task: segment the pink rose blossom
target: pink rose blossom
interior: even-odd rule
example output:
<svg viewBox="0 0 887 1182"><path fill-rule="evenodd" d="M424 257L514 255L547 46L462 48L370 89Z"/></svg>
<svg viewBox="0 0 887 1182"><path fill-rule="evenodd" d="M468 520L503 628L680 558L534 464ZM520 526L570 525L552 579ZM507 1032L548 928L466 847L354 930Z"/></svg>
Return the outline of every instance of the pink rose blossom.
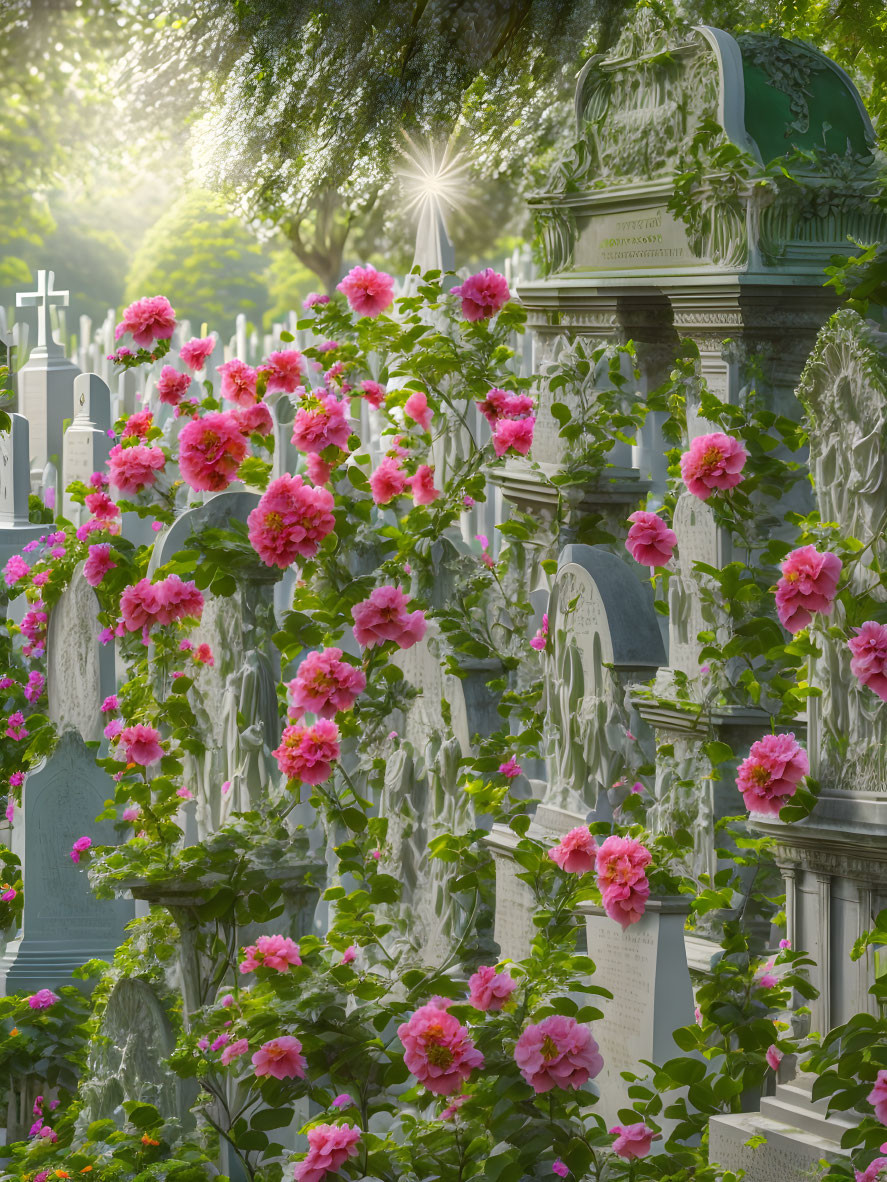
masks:
<svg viewBox="0 0 887 1182"><path fill-rule="evenodd" d="M501 457L511 449L519 455L527 455L532 445L534 432L535 420L534 416L521 419L501 419L496 422L493 434L493 444L497 457Z"/></svg>
<svg viewBox="0 0 887 1182"><path fill-rule="evenodd" d="M46 678L41 672L34 670L29 673L27 685L25 686L24 693L26 700L32 705L38 701L43 694L46 684Z"/></svg>
<svg viewBox="0 0 887 1182"><path fill-rule="evenodd" d="M13 555L7 562L4 568L4 579L8 587L12 586L22 578L27 577L31 569L27 562L19 555Z"/></svg>
<svg viewBox="0 0 887 1182"><path fill-rule="evenodd" d="M603 1066L603 1060L589 1028L576 1022L575 1018L553 1014L538 1024L528 1026L519 1037L514 1050L514 1058L524 1078L534 1089L537 1094L547 1092L556 1087L577 1089L599 1073Z"/></svg>
<svg viewBox="0 0 887 1182"><path fill-rule="evenodd" d="M132 437L145 438L153 425L153 413L149 410L145 410L131 414L128 418L124 426L123 437Z"/></svg>
<svg viewBox="0 0 887 1182"><path fill-rule="evenodd" d="M230 1042L231 1035L227 1033L222 1033L214 1040L212 1042L209 1049L212 1051L216 1051L220 1049Z"/></svg>
<svg viewBox="0 0 887 1182"><path fill-rule="evenodd" d="M597 884L602 894L603 905L608 915L620 923L624 929L642 918L650 891L645 871L652 859L650 852L637 840L613 835L605 840L598 850L596 856Z"/></svg>
<svg viewBox="0 0 887 1182"><path fill-rule="evenodd" d="M346 1093L336 1095L336 1098L331 1102L331 1106L335 1108L342 1108L351 1104L352 1100L350 1095Z"/></svg>
<svg viewBox="0 0 887 1182"><path fill-rule="evenodd" d="M345 295L351 308L360 316L375 317L390 307L393 301L394 283L393 279L388 273L376 271L372 266L365 267L355 266L336 287Z"/></svg>
<svg viewBox="0 0 887 1182"><path fill-rule="evenodd" d="M864 1171L854 1170L854 1182L879 1182L887 1173L887 1157L880 1157L873 1160ZM881 1145L881 1152L887 1149L887 1145Z"/></svg>
<svg viewBox="0 0 887 1182"><path fill-rule="evenodd" d="M218 367L217 372L222 378L220 390L222 397L244 408L252 406L257 400L257 386L258 370L235 358Z"/></svg>
<svg viewBox="0 0 887 1182"><path fill-rule="evenodd" d="M408 1069L431 1092L441 1095L450 1095L459 1090L474 1068L483 1067L483 1056L474 1046L466 1030L453 1015L433 1004L428 1004L417 1009L407 1021L398 1027L398 1035L405 1048L405 1063Z"/></svg>
<svg viewBox="0 0 887 1182"><path fill-rule="evenodd" d="M162 296L141 298L130 305L124 311L122 320L115 328L115 339L119 340L126 333L132 334L134 343L140 347L147 348L156 340L171 339L175 326L175 312L167 299Z"/></svg>
<svg viewBox="0 0 887 1182"><path fill-rule="evenodd" d="M335 518L332 513L334 498L328 490L306 484L300 476L292 476L285 474L270 483L256 507L248 516L249 539L257 554L267 566L288 567L297 557L310 558L316 554L320 544L335 528Z"/></svg>
<svg viewBox="0 0 887 1182"><path fill-rule="evenodd" d="M171 365L164 365L156 385L159 401L168 405L177 406L188 391L192 382L191 375L179 372Z"/></svg>
<svg viewBox="0 0 887 1182"><path fill-rule="evenodd" d="M332 773L332 764L340 755L338 727L329 719L321 719L309 727L291 725L284 729L279 747L273 752L281 772L291 779L314 785L324 782Z"/></svg>
<svg viewBox="0 0 887 1182"><path fill-rule="evenodd" d="M650 1152L655 1132L643 1123L639 1122L628 1126L615 1126L608 1131L617 1138L613 1145L613 1149L616 1154L628 1160L632 1160L646 1157Z"/></svg>
<svg viewBox="0 0 887 1182"><path fill-rule="evenodd" d="M302 1053L302 1043L294 1036L281 1036L262 1045L258 1051L253 1054L252 1061L256 1077L269 1076L279 1080L287 1078L305 1078L306 1063Z"/></svg>
<svg viewBox="0 0 887 1182"><path fill-rule="evenodd" d="M249 1048L248 1040L244 1037L231 1043L224 1048L221 1055L221 1062L222 1066L228 1066L234 1059L242 1056L248 1052Z"/></svg>
<svg viewBox="0 0 887 1182"><path fill-rule="evenodd" d="M482 271L469 277L461 285L451 289L451 294L461 298L463 318L469 321L477 321L488 319L499 311L511 298L506 278L488 267Z"/></svg>
<svg viewBox="0 0 887 1182"><path fill-rule="evenodd" d="M506 1004L517 986L517 982L506 972L497 973L494 966L481 966L468 978L469 992L469 1004L480 1011L501 1010Z"/></svg>
<svg viewBox="0 0 887 1182"><path fill-rule="evenodd" d="M385 387L381 384L373 380L369 379L361 382L359 388L365 401L376 410L384 403L386 395Z"/></svg>
<svg viewBox="0 0 887 1182"><path fill-rule="evenodd" d="M522 768L511 755L508 760L499 765L497 773L511 779L515 778L522 773Z"/></svg>
<svg viewBox="0 0 887 1182"><path fill-rule="evenodd" d="M320 486L326 484L330 478L333 470L331 464L321 459L321 457L315 453L308 453L306 456L306 467L309 478L315 486Z"/></svg>
<svg viewBox="0 0 887 1182"><path fill-rule="evenodd" d="M882 1124L887 1124L887 1070L878 1070L875 1083L873 1088L866 1098L873 1107L877 1118Z"/></svg>
<svg viewBox="0 0 887 1182"><path fill-rule="evenodd" d="M200 620L205 602L203 596L192 581L184 582L178 575L172 574L154 585L146 578L126 588L121 595L120 605L123 630L130 631L149 629L156 624L163 626L187 617Z"/></svg>
<svg viewBox="0 0 887 1182"><path fill-rule="evenodd" d="M404 405L404 414L415 422L426 432L430 430L433 416L425 392L415 391L408 398Z"/></svg>
<svg viewBox="0 0 887 1182"><path fill-rule="evenodd" d="M786 938L784 938L779 940L779 948L782 950L786 950L791 949L792 945L791 940Z"/></svg>
<svg viewBox="0 0 887 1182"><path fill-rule="evenodd" d="M108 572L117 567L111 558L111 546L107 543L90 546L84 569L84 576L87 582L93 587L99 586Z"/></svg>
<svg viewBox="0 0 887 1182"><path fill-rule="evenodd" d="M318 652L309 653L299 666L296 678L288 685L293 717L300 718L307 710L321 718L333 718L337 712L350 710L357 698L366 688L366 677L360 669L342 659L342 649L331 647Z"/></svg>
<svg viewBox="0 0 887 1182"><path fill-rule="evenodd" d="M761 814L776 815L797 790L797 785L809 772L809 763L806 753L796 741L793 733L766 735L751 746L748 757L739 765L736 782L749 811Z"/></svg>
<svg viewBox="0 0 887 1182"><path fill-rule="evenodd" d="M327 294L312 292L307 296L303 302L303 310L308 311L315 307L325 305L330 302L330 298Z"/></svg>
<svg viewBox="0 0 887 1182"><path fill-rule="evenodd" d="M124 728L123 722L119 719L111 719L106 725L103 732L105 737L111 741L115 740L120 734Z"/></svg>
<svg viewBox="0 0 887 1182"><path fill-rule="evenodd" d="M87 836L83 836L75 840L70 855L71 860L76 863L79 862L81 854L85 853L92 846L92 839Z"/></svg>
<svg viewBox="0 0 887 1182"><path fill-rule="evenodd" d="M259 402L249 407L236 406L233 411L240 427L241 433L248 436L253 433L266 436L272 432L274 426L270 410L264 402Z"/></svg>
<svg viewBox="0 0 887 1182"><path fill-rule="evenodd" d="M852 672L864 686L870 689L882 700L887 701L887 626L873 621L866 621L855 631L855 635L848 640L848 646L853 654L850 665Z"/></svg>
<svg viewBox="0 0 887 1182"><path fill-rule="evenodd" d="M34 994L28 997L28 1003L31 1009L36 1010L41 1010L49 1008L61 999L50 990L44 987Z"/></svg>
<svg viewBox="0 0 887 1182"><path fill-rule="evenodd" d="M590 872L595 867L595 857L599 849L595 839L587 827L577 827L565 834L555 846L548 850L549 857L563 870L568 873L583 874Z"/></svg>
<svg viewBox="0 0 887 1182"><path fill-rule="evenodd" d="M358 1128L348 1125L319 1124L309 1129L307 1133L309 1149L304 1159L296 1165L294 1173L295 1182L322 1182L328 1174L337 1173L350 1158L357 1156L361 1134Z"/></svg>
<svg viewBox="0 0 887 1182"><path fill-rule="evenodd" d="M301 384L304 368L304 359L301 353L295 349L288 349L271 353L258 371L267 374L266 393L281 391L293 394Z"/></svg>
<svg viewBox="0 0 887 1182"><path fill-rule="evenodd" d="M410 648L424 637L427 626L424 614L421 610L406 611L407 598L400 589L393 586L385 586L375 589L367 599L351 608L354 621L354 637L362 648L370 648L392 640L402 649Z"/></svg>
<svg viewBox="0 0 887 1182"><path fill-rule="evenodd" d="M12 787L19 787L23 785L24 781L24 773L20 771L17 771L10 774L9 778L9 782Z"/></svg>
<svg viewBox="0 0 887 1182"><path fill-rule="evenodd" d="M300 450L307 453L322 453L328 446L346 450L351 430L345 417L346 403L329 394L317 396L312 394L303 397L294 419L291 442Z"/></svg>
<svg viewBox="0 0 887 1182"><path fill-rule="evenodd" d="M0 901L7 902L13 901L17 897L17 892L14 888L9 888L0 895Z"/></svg>
<svg viewBox="0 0 887 1182"><path fill-rule="evenodd" d="M534 400L529 395L519 395L505 389L493 388L488 393L483 401L475 403L477 407L492 428L496 423L499 419L507 417L517 418L532 414L535 406Z"/></svg>
<svg viewBox="0 0 887 1182"><path fill-rule="evenodd" d="M28 736L30 732L25 728L24 724L25 720L24 715L21 711L15 711L8 718L5 733L6 737L19 741Z"/></svg>
<svg viewBox="0 0 887 1182"><path fill-rule="evenodd" d="M353 962L356 956L356 949L354 945L350 945L343 953L341 960L341 964L345 965Z"/></svg>
<svg viewBox="0 0 887 1182"><path fill-rule="evenodd" d="M374 502L378 505L386 505L399 496L404 495L410 480L396 458L386 457L379 464L369 478L370 487Z"/></svg>
<svg viewBox="0 0 887 1182"><path fill-rule="evenodd" d="M820 552L812 545L793 550L781 564L782 576L777 584L776 593L777 614L783 626L793 634L808 626L812 619L812 613L830 614L842 568L842 563L838 556L830 552Z"/></svg>
<svg viewBox="0 0 887 1182"><path fill-rule="evenodd" d="M192 372L197 372L203 369L207 360L212 353L215 346L215 338L211 335L204 338L192 338L183 344L180 350L179 357Z"/></svg>
<svg viewBox="0 0 887 1182"><path fill-rule="evenodd" d="M552 1172L560 1177L564 1178L568 1176L570 1172L569 1169L561 1159L556 1159L552 1165Z"/></svg>
<svg viewBox="0 0 887 1182"><path fill-rule="evenodd" d="M240 966L240 973L254 972L259 966L274 969L279 972L287 972L291 966L298 966L302 964L298 946L291 938L280 935L259 936L254 944L243 949L245 957Z"/></svg>
<svg viewBox="0 0 887 1182"><path fill-rule="evenodd" d="M773 1043L768 1048L765 1054L766 1061L773 1071L777 1070L784 1056L783 1052Z"/></svg>
<svg viewBox="0 0 887 1182"><path fill-rule="evenodd" d="M166 458L160 447L140 444L125 448L118 444L111 449L108 462L111 484L124 494L137 493L143 488L155 484L157 473L165 468Z"/></svg>
<svg viewBox="0 0 887 1182"><path fill-rule="evenodd" d="M155 728L142 724L136 724L121 730L120 739L125 748L125 754L127 762L147 767L161 759L163 755L159 732Z"/></svg>
<svg viewBox="0 0 887 1182"><path fill-rule="evenodd" d="M628 520L634 523L629 530L626 539L626 547L637 562L643 566L658 567L666 565L672 557L677 538L675 534L655 512L637 511L629 516Z"/></svg>
<svg viewBox="0 0 887 1182"><path fill-rule="evenodd" d="M681 474L689 492L705 502L715 490L729 490L743 481L742 470L747 458L747 453L737 438L721 433L713 433L697 437L692 440L689 450L682 455L680 460Z"/></svg>
<svg viewBox="0 0 887 1182"><path fill-rule="evenodd" d="M195 418L183 427L179 436L179 464L182 475L191 488L200 491L219 491L225 489L237 475L238 467L246 455L247 447L236 416L229 412L210 412L201 418Z"/></svg>
<svg viewBox="0 0 887 1182"><path fill-rule="evenodd" d="M112 521L120 515L119 507L104 491L100 490L85 495L85 504L90 513L101 521Z"/></svg>
<svg viewBox="0 0 887 1182"><path fill-rule="evenodd" d="M127 806L122 813L122 820L130 824L132 824L138 821L141 812L137 806Z"/></svg>
<svg viewBox="0 0 887 1182"><path fill-rule="evenodd" d="M408 481L415 505L427 505L436 500L441 494L434 484L434 469L426 464L419 466L416 472Z"/></svg>

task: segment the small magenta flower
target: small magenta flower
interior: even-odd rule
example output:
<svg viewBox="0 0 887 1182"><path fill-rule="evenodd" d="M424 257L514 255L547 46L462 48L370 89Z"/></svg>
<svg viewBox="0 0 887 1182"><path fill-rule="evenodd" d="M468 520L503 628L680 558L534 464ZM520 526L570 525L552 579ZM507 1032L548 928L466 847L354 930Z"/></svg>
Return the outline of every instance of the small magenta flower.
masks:
<svg viewBox="0 0 887 1182"><path fill-rule="evenodd" d="M552 1172L560 1177L564 1178L568 1176L570 1172L569 1169L561 1159L556 1159L552 1165Z"/></svg>
<svg viewBox="0 0 887 1182"><path fill-rule="evenodd" d="M766 1051L765 1056L768 1064L773 1071L777 1070L784 1056L783 1052L773 1043Z"/></svg>
<svg viewBox="0 0 887 1182"><path fill-rule="evenodd" d="M351 944L343 953L341 960L341 964L349 964L355 959L356 953L356 947Z"/></svg>
<svg viewBox="0 0 887 1182"><path fill-rule="evenodd" d="M61 999L50 990L45 988L38 991L34 994L28 997L28 1003L30 1008L34 1010L43 1010L49 1008Z"/></svg>
<svg viewBox="0 0 887 1182"><path fill-rule="evenodd" d="M76 863L80 862L80 856L88 850L92 844L92 839L87 836L82 836L75 841L72 848L70 856L72 861Z"/></svg>
<svg viewBox="0 0 887 1182"><path fill-rule="evenodd" d="M350 1105L352 1101L350 1094L344 1093L339 1095L332 1101L331 1106L340 1109Z"/></svg>
<svg viewBox="0 0 887 1182"><path fill-rule="evenodd" d="M512 755L509 759L501 764L498 769L498 773L509 779L517 778L522 772L522 768Z"/></svg>

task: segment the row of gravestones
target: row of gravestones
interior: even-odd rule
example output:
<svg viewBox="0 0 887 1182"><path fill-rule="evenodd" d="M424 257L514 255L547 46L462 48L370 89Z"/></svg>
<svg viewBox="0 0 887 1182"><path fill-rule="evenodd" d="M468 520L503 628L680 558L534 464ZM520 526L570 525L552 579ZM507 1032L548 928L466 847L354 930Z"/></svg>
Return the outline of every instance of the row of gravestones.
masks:
<svg viewBox="0 0 887 1182"><path fill-rule="evenodd" d="M829 177L824 155L819 169L839 192L863 176L872 133L857 95L840 71L815 51L775 39L739 42L715 29L688 31L675 45L647 12L627 30L612 56L592 61L578 83L577 110L592 169L586 183L539 199L552 273L520 291L533 325L538 363L556 360L577 334L590 343L635 341L643 395L667 376L679 335L696 341L707 385L733 403L749 397L745 373L758 366L757 395L778 412L797 416L796 386L814 421L810 458L822 515L875 545L881 532L886 342L876 329L846 312L823 329L805 371L803 365L832 306L821 288L822 268L850 231L873 238L883 231L883 217L857 196L817 219L789 195L753 216L726 206L691 233L665 210L674 167L703 118L715 118L727 138L766 164L790 148L811 148L824 136L830 152L848 155L843 177ZM551 640L546 654L546 770L532 832L551 839L588 815L610 816L613 784L665 745L672 753L656 760L653 818L662 830L692 820L699 872L715 868L713 829L717 816L737 811L731 768L722 765L720 782L703 779L702 741L720 736L741 754L760 733L765 715L730 703L730 684L710 686L699 672L697 631L726 622L703 616L694 561L720 566L729 559L728 545L705 506L685 494L674 513L680 555L666 637L635 569L616 549L569 546L550 529L548 553L560 559L549 606ZM849 946L883 905L887 872L883 722L869 699L855 690L837 645L810 672L827 705L808 719L808 746L823 787L821 804L807 823L757 825L777 837L786 884L789 937L815 957L820 994L810 1024L821 1032L872 1002L867 990L874 966L849 960ZM405 674L423 690L398 729L407 741L390 761L383 800L410 910L429 954L446 947L459 923L444 883L427 878L421 855L435 829L465 822L455 779L456 756L467 740L469 715L462 686L442 678L431 638L405 656ZM685 938L681 904L661 899L624 935L593 909L586 916L589 951L614 997L597 1032L608 1063L602 1091L608 1116L620 1105L620 1070L673 1053L670 1030L692 1018L690 971L703 974L714 949L702 933ZM201 636L239 635L227 664L207 673L209 764L193 769L198 833L225 819L211 788L224 769L238 783L231 809L248 802L250 783L267 765L273 718L267 701L266 591L209 608ZM759 1182L798 1177L823 1153L834 1154L840 1128L826 1122L799 1082L781 1079L775 1096L764 1099L761 1113L712 1121L711 1157ZM619 532L641 496L663 497L667 443L653 414L634 448L624 450L602 480L584 490L578 513L597 512ZM543 391L533 464L510 460L496 477L507 500L554 520L551 482L566 458ZM528 899L510 858L513 834L495 828L488 838L497 869L496 939L504 955L522 955L533 929ZM774 65L787 53L812 76L806 123L790 116ZM708 710L705 730L690 721L673 688L686 677L695 702L726 701ZM215 497L191 515L244 513L236 492ZM178 548L196 521L184 515L157 548ZM23 833L27 847L30 807L46 767L27 779ZM222 723L240 710L250 721L246 742ZM448 739L435 729L446 696L455 724ZM692 403L688 408L688 437L710 430ZM655 677L655 704L633 692ZM763 1134L764 1149L747 1149L750 1131ZM835 758L849 735L852 764Z"/></svg>

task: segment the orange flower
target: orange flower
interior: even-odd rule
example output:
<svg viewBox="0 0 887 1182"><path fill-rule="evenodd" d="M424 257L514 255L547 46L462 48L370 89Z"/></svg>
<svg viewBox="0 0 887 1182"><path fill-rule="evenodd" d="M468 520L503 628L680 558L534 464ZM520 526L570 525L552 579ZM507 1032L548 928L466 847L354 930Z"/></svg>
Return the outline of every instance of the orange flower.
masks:
<svg viewBox="0 0 887 1182"><path fill-rule="evenodd" d="M65 1171L59 1169L54 1171L55 1177L62 1179L67 1179L71 1176Z"/></svg>
<svg viewBox="0 0 887 1182"><path fill-rule="evenodd" d="M93 1171L93 1165L87 1165L80 1170L81 1174L87 1173Z"/></svg>
<svg viewBox="0 0 887 1182"><path fill-rule="evenodd" d="M156 1140L150 1137L146 1134L144 1134L141 1139L142 1143L146 1145L155 1146L159 1145L159 1141Z"/></svg>
<svg viewBox="0 0 887 1182"><path fill-rule="evenodd" d="M19 1034L18 1028L14 1027L10 1030L10 1036L15 1036Z"/></svg>

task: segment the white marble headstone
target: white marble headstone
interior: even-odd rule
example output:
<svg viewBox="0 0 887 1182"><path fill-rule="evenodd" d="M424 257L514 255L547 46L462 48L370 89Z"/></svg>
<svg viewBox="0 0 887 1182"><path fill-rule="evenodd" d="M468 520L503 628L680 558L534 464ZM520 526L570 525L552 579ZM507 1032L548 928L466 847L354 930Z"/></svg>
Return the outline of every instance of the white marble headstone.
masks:
<svg viewBox="0 0 887 1182"><path fill-rule="evenodd" d="M63 468L65 489L71 483L78 480L88 484L92 473L104 471L113 442L108 435L111 424L110 392L104 381L96 374L86 373L78 376L74 383L74 418L64 437L63 450ZM65 490L62 507L63 516L79 525L84 516L83 507L74 502Z"/></svg>
<svg viewBox="0 0 887 1182"><path fill-rule="evenodd" d="M103 721L100 706L105 697L114 692L115 686L113 645L100 645L99 638L101 627L98 621L99 603L93 588L86 582L82 566L75 571L70 584L51 611L47 642L47 684L49 716L61 732L73 728L86 740L98 740L102 737Z"/></svg>

